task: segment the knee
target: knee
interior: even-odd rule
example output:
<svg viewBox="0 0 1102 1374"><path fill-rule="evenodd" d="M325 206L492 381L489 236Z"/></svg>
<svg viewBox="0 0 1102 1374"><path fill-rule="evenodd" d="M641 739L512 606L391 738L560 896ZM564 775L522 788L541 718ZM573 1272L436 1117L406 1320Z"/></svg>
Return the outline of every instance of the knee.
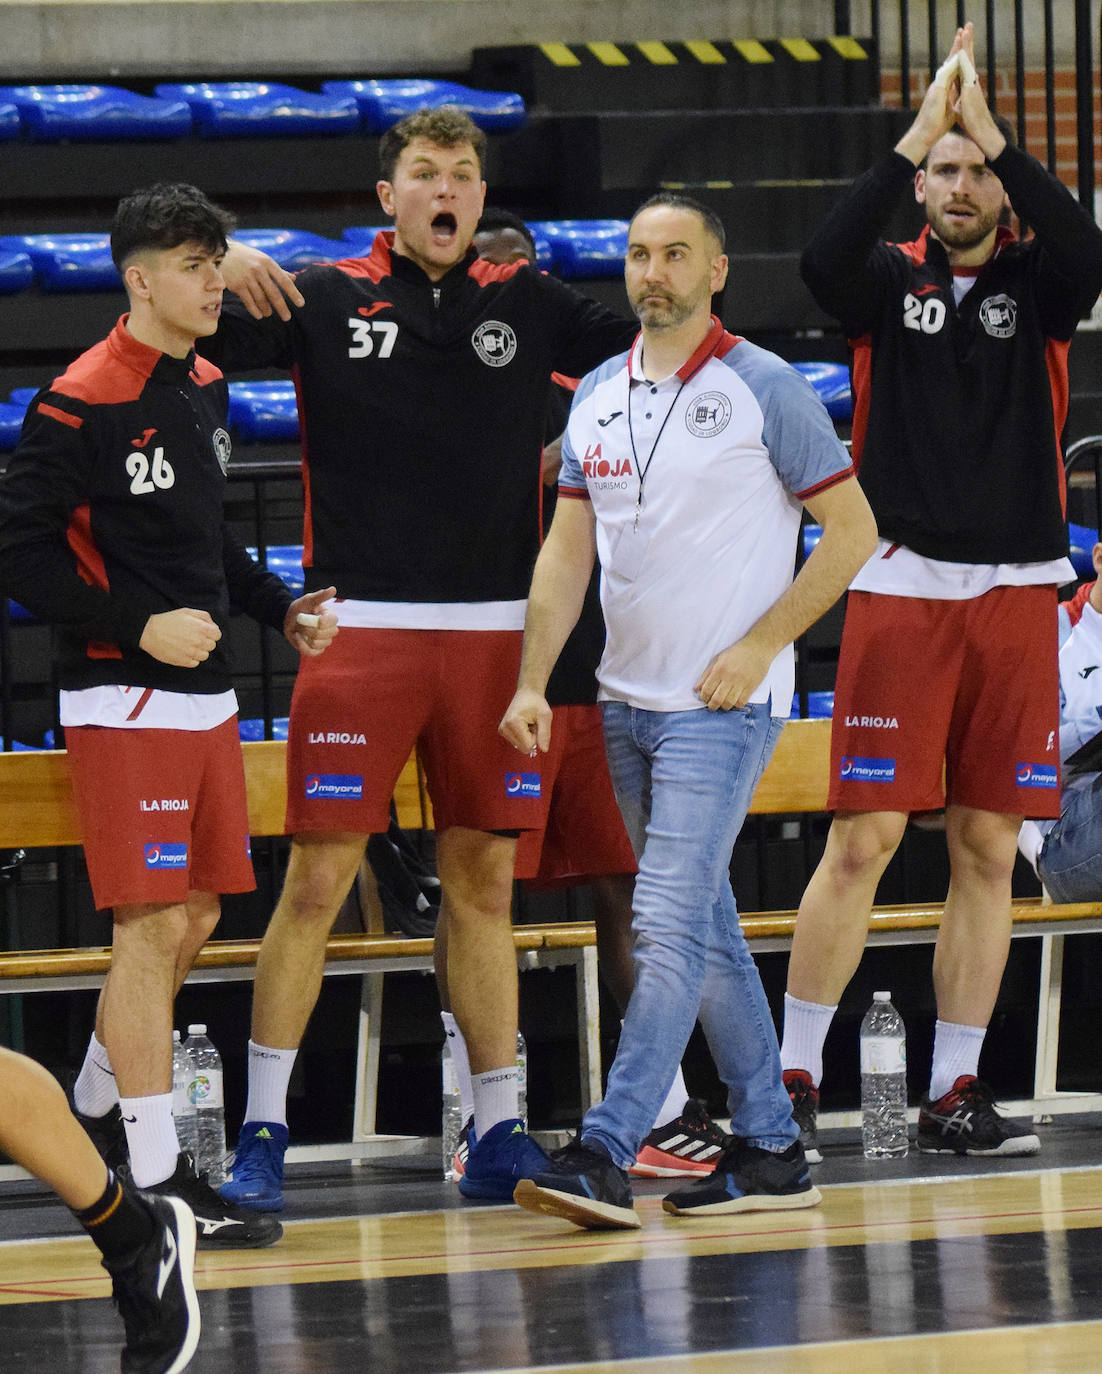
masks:
<svg viewBox="0 0 1102 1374"><path fill-rule="evenodd" d="M293 848L279 904L281 911L297 921L321 925L327 928L332 924L355 879L359 856L354 860L342 852Z"/></svg>
<svg viewBox="0 0 1102 1374"><path fill-rule="evenodd" d="M882 873L898 847L906 818L898 820L894 815L870 813L862 816L836 819L829 833L824 859L836 879L842 882L858 882Z"/></svg>
<svg viewBox="0 0 1102 1374"><path fill-rule="evenodd" d="M1009 881L1017 852L1018 819L994 813L972 812L953 818L947 832L951 874L987 885L1001 884Z"/></svg>

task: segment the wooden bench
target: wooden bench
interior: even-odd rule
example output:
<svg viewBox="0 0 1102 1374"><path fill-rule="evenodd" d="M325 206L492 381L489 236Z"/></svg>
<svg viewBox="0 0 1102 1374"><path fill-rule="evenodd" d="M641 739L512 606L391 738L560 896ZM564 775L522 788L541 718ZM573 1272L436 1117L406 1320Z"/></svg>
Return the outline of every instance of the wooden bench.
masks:
<svg viewBox="0 0 1102 1374"><path fill-rule="evenodd" d="M1056 1084L1063 945L1066 934L1102 931L1102 904L1053 905L1036 898L1014 902L1013 937L1040 937L1042 944L1033 1099L1007 1107L1042 1114L1102 1108L1102 1095L1059 1093ZM406 939L374 933L332 936L327 947L326 973L360 974L362 987L353 1152L368 1153L379 1139L374 1130L383 975L394 970L431 969L431 941ZM0 849L77 844L80 840L63 751L0 755ZM573 966L578 984L579 1056L583 1106L600 1096L600 1067L595 932L591 922L516 927L514 937L520 967ZM829 720L790 722L756 791L751 814L792 815L825 811L829 768ZM0 994L58 988L97 986L109 964L109 949L0 952ZM282 834L285 798L284 743L259 742L243 744L252 831L257 836ZM934 941L941 916L941 904L876 907L869 921L870 944L910 944ZM197 982L251 978L260 941L211 941L201 953L189 978ZM742 912L742 928L755 952L785 951L791 945L796 912ZM399 819L404 828L432 828L431 806L416 761L409 760L396 791Z"/></svg>

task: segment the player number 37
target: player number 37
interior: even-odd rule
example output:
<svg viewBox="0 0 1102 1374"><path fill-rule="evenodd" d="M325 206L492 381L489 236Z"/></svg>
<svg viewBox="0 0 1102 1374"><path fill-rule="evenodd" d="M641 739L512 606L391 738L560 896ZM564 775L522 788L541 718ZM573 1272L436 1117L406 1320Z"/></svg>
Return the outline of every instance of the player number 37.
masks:
<svg viewBox="0 0 1102 1374"><path fill-rule="evenodd" d="M347 320L352 333L352 339L348 354L350 358L367 357L377 353L378 358L388 358L392 353L398 333L398 324L392 321L368 320L353 317Z"/></svg>

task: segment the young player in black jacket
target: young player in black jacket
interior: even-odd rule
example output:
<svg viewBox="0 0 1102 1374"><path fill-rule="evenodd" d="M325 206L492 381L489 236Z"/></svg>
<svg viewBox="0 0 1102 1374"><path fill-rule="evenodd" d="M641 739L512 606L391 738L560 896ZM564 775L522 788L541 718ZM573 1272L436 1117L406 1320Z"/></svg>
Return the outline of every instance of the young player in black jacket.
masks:
<svg viewBox="0 0 1102 1374"><path fill-rule="evenodd" d="M75 1092L77 1112L112 1164L127 1154L138 1187L183 1196L198 1215L200 1247L262 1246L279 1239L278 1223L231 1207L194 1172L191 1159L179 1151L171 1109L172 1009L175 992L219 918L219 894L253 889L243 768L227 657L221 643L232 605L282 632L306 658L321 653L336 633L336 616L322 609L332 586L293 599L279 580L259 567L225 527L221 503L231 442L225 428L227 389L216 367L194 355L195 338L216 329L224 284L220 269L230 219L191 186L169 185L136 192L119 203L111 246L131 305L107 338L89 350L31 402L21 439L0 485L0 579L5 591L58 630L60 710L96 908L114 911L112 966L100 997L97 1024Z"/></svg>

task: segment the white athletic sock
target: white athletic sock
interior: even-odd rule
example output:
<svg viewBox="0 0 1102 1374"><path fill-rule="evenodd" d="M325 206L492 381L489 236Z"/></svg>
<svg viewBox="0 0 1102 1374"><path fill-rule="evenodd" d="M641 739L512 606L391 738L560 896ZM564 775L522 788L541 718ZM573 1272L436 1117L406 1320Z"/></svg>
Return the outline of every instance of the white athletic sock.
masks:
<svg viewBox="0 0 1102 1374"><path fill-rule="evenodd" d="M83 1064L74 1086L74 1104L78 1112L88 1117L103 1117L120 1098L107 1050L98 1040L93 1032L90 1038Z"/></svg>
<svg viewBox="0 0 1102 1374"><path fill-rule="evenodd" d="M273 1048L257 1044L250 1039L248 1043L248 1088L245 1121L287 1125L286 1102L289 1082L298 1050Z"/></svg>
<svg viewBox="0 0 1102 1374"><path fill-rule="evenodd" d="M472 1075L472 1084L476 1135L480 1141L495 1124L519 1117L518 1094L519 1074L517 1066L515 1061L507 1066Z"/></svg>
<svg viewBox="0 0 1102 1374"><path fill-rule="evenodd" d="M930 1102L935 1102L947 1093L960 1075L978 1075L978 1061L987 1028L945 1022L939 1019L936 1023L929 1095Z"/></svg>
<svg viewBox="0 0 1102 1374"><path fill-rule="evenodd" d="M823 1049L826 1036L838 1007L801 1001L785 993L784 1001L783 1036L780 1050L781 1070L802 1069L809 1073L816 1088L821 1084L823 1064Z"/></svg>
<svg viewBox="0 0 1102 1374"><path fill-rule="evenodd" d="M172 1092L136 1098L120 1098L119 1103L125 1128L134 1184L139 1188L146 1188L162 1182L174 1173L180 1150L172 1114Z"/></svg>
<svg viewBox="0 0 1102 1374"><path fill-rule="evenodd" d="M669 1091L664 1102L655 1119L653 1129L657 1129L680 1117L684 1110L689 1097L683 1074L682 1066L679 1064Z"/></svg>
<svg viewBox="0 0 1102 1374"><path fill-rule="evenodd" d="M474 1113L474 1098L469 1060L465 1039L452 1013L441 1011L440 1015L446 1035L460 1097L460 1107L461 1121L465 1124Z"/></svg>

